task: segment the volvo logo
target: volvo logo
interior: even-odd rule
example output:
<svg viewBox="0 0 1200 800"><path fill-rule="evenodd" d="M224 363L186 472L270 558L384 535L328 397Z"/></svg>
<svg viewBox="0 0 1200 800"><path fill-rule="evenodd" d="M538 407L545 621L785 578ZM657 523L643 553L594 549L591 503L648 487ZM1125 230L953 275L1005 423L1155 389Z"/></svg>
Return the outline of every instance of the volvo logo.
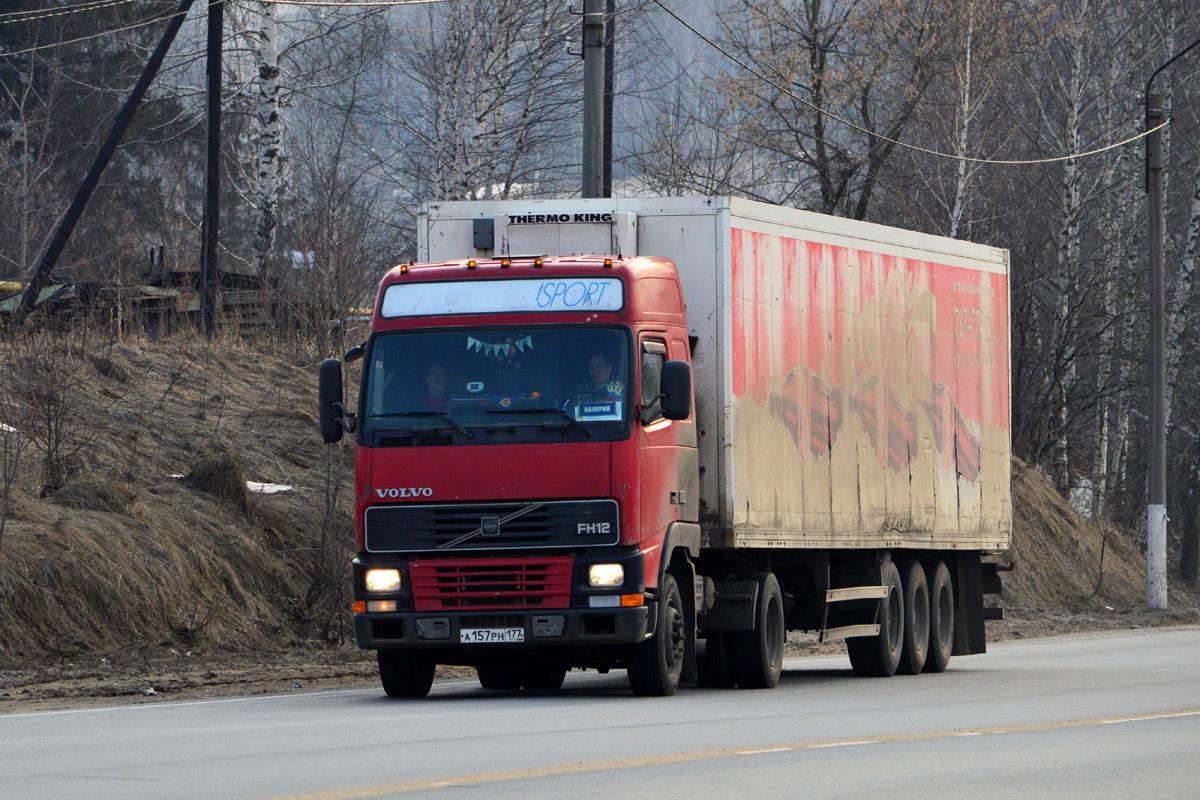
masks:
<svg viewBox="0 0 1200 800"><path fill-rule="evenodd" d="M387 499L417 497L430 497L434 494L432 488L428 487L407 487L403 488L376 489L375 491L380 499Z"/></svg>
<svg viewBox="0 0 1200 800"><path fill-rule="evenodd" d="M500 517L491 516L481 518L480 527L482 532L481 536L498 536L500 533Z"/></svg>

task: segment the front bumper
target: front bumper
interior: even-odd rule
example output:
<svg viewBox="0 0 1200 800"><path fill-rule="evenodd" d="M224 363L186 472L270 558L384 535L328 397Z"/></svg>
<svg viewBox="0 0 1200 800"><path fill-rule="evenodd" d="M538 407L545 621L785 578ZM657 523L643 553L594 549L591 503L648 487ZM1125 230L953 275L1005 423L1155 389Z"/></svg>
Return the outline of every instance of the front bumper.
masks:
<svg viewBox="0 0 1200 800"><path fill-rule="evenodd" d="M642 641L653 633L654 601L637 607L542 610L534 611L499 610L491 611L453 611L382 613L355 613L353 622L357 644L364 649L451 649L495 653L563 647L630 644ZM464 627L523 628L525 641L482 644L462 643L460 633Z"/></svg>

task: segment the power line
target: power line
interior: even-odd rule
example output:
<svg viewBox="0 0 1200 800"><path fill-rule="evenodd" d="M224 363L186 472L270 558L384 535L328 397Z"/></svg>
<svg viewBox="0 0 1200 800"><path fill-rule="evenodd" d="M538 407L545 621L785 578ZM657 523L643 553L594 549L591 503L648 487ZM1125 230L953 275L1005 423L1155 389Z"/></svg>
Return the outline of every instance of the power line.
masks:
<svg viewBox="0 0 1200 800"><path fill-rule="evenodd" d="M48 44L35 46L20 50L0 53L0 57L11 57L90 40L170 20L180 16L181 12L173 12L173 13L125 26L73 39L56 41ZM206 5L212 5L225 2L225 0L214 0Z"/></svg>
<svg viewBox="0 0 1200 800"><path fill-rule="evenodd" d="M80 13L110 6L134 2L134 0L88 0L90 1L68 6L56 10L46 9L36 9L21 11L0 13L0 24L7 24L11 22L23 22L75 13Z"/></svg>
<svg viewBox="0 0 1200 800"><path fill-rule="evenodd" d="M897 140L867 129L824 109L794 93L790 88L780 84L758 70L742 61L716 42L711 40L670 9L660 0L651 0L659 7L697 37L746 71L814 111L864 134L903 148L929 155L968 163L1012 166L1056 163L1095 155L1119 148L1144 137L1169 125L1169 118L1153 128L1120 141L1087 151L1043 159L1018 159L1008 160L979 158L942 152Z"/></svg>
<svg viewBox="0 0 1200 800"><path fill-rule="evenodd" d="M179 14L176 12L126 26L72 39L58 41L14 51L0 52L0 58L22 55L65 45L73 44L131 30L171 19ZM309 6L358 7L383 7L417 5L428 5L447 2L449 0L367 0L363 2L336 2L332 0L274 0L281 5ZM89 10L132 1L133 0L101 0L87 9L83 9L83 4L79 5L80 10ZM10 20L0 19L0 24L29 21L37 18L28 18L20 20ZM225 0L212 0L207 5L225 2ZM54 13L68 13L60 11Z"/></svg>
<svg viewBox="0 0 1200 800"><path fill-rule="evenodd" d="M341 2L334 0L273 0L280 5L338 7L385 7L419 5L428 5L448 2L448 0L365 0L361 2Z"/></svg>

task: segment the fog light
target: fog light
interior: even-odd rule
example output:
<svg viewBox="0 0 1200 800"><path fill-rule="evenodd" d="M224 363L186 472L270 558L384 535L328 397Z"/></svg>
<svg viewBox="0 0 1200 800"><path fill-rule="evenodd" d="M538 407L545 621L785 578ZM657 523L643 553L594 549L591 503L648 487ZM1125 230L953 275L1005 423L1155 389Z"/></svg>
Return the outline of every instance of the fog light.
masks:
<svg viewBox="0 0 1200 800"><path fill-rule="evenodd" d="M401 577L399 569L368 569L365 574L365 586L367 591L376 592L391 592L398 591L401 586Z"/></svg>
<svg viewBox="0 0 1200 800"><path fill-rule="evenodd" d="M395 612L398 608L395 600L372 600L366 602L366 610L369 612Z"/></svg>
<svg viewBox="0 0 1200 800"><path fill-rule="evenodd" d="M624 580L624 572L622 564L595 564L590 566L588 575L589 583L592 587L613 587L621 585Z"/></svg>

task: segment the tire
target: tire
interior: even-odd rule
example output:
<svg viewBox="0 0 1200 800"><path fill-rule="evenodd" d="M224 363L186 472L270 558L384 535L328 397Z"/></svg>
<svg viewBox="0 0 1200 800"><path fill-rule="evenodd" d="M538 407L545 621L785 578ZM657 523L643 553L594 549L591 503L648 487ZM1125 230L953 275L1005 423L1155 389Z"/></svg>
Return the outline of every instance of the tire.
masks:
<svg viewBox="0 0 1200 800"><path fill-rule="evenodd" d="M481 664L476 667L479 682L484 689L499 691L514 691L520 689L522 684L522 675L515 665L504 663L493 663L489 664Z"/></svg>
<svg viewBox="0 0 1200 800"><path fill-rule="evenodd" d="M943 672L948 665L954 648L955 622L954 594L949 569L940 558L928 565L927 578L929 586L930 604L930 630L929 653L923 667L924 672L938 673Z"/></svg>
<svg viewBox="0 0 1200 800"><path fill-rule="evenodd" d="M758 604L755 610L755 626L753 630L727 632L730 645L728 655L734 676L738 685L745 689L762 689L776 686L781 675L786 635L782 594L776 577L770 573L760 573L752 577L759 583Z"/></svg>
<svg viewBox="0 0 1200 800"><path fill-rule="evenodd" d="M867 677L889 677L895 673L900 661L904 645L904 608L902 580L898 568L889 560L884 572L884 585L888 587L888 595L880 604L876 619L880 627L879 633L872 637L854 637L846 640L849 657L855 673Z"/></svg>
<svg viewBox="0 0 1200 800"><path fill-rule="evenodd" d="M906 565L903 575L904 597L904 644L897 672L906 675L915 675L921 672L927 659L930 639L930 598L925 570L919 561L913 560Z"/></svg>
<svg viewBox="0 0 1200 800"><path fill-rule="evenodd" d="M523 688L528 691L543 692L552 692L560 689L564 681L567 668L551 663L547 664L539 663L526 668L521 681Z"/></svg>
<svg viewBox="0 0 1200 800"><path fill-rule="evenodd" d="M706 644L706 655L697 657L697 685L703 688L727 689L732 688L736 685L736 680L731 667L728 656L728 646L726 642L727 631L712 631L707 633Z"/></svg>
<svg viewBox="0 0 1200 800"><path fill-rule="evenodd" d="M387 696L397 698L423 698L430 692L436 666L432 659L423 654L400 650L381 649L377 651L378 666L382 685Z"/></svg>
<svg viewBox="0 0 1200 800"><path fill-rule="evenodd" d="M654 635L648 640L630 646L627 658L627 670L630 684L634 693L640 696L669 696L674 694L678 687L683 665L687 632L683 601L674 577L667 573L660 587L657 624Z"/></svg>

